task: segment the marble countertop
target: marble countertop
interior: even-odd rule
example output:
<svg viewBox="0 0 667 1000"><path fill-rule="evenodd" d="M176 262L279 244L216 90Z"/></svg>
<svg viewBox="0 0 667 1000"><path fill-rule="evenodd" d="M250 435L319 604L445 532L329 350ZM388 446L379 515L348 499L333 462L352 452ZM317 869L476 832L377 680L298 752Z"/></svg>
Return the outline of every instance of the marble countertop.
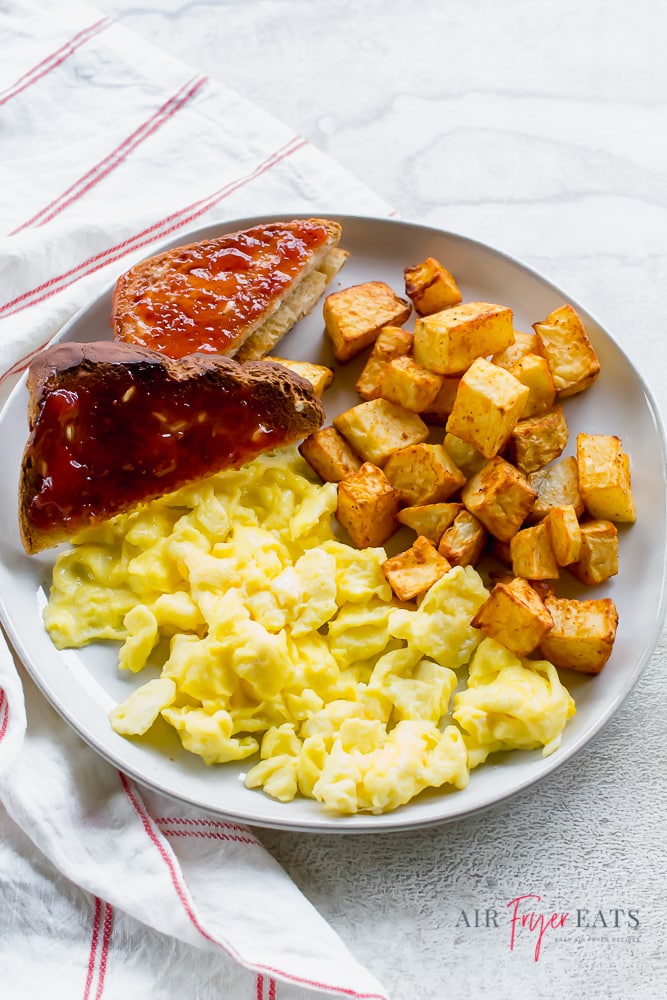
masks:
<svg viewBox="0 0 667 1000"><path fill-rule="evenodd" d="M647 381L664 415L667 410L665 289L667 281L667 64L664 58L667 12L662 0L607 0L544 2L475 0L369 1L277 0L99 0L96 6L147 39L236 90L294 128L382 196L402 217L461 232L517 256L566 289L609 329ZM475 817L424 831L347 838L264 831L262 839L351 948L399 1000L542 998L634 996L646 1000L663 996L667 913L665 722L665 637L625 706L588 748L537 786ZM562 911L572 913L567 934L548 927L536 954L540 925L511 941L512 901L526 894L544 922Z"/></svg>

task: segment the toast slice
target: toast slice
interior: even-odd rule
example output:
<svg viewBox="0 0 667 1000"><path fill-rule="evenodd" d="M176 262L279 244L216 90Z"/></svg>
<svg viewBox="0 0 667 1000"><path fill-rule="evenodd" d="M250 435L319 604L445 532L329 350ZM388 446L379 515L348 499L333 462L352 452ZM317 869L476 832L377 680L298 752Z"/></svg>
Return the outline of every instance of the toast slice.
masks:
<svg viewBox="0 0 667 1000"><path fill-rule="evenodd" d="M327 285L349 255L337 246L342 232L339 224L330 220L308 219L272 223L166 251L141 262L118 278L113 297L111 318L115 340L146 346L175 358L198 352L222 354L244 360L259 359L268 353L298 320L312 309Z"/></svg>
<svg viewBox="0 0 667 1000"><path fill-rule="evenodd" d="M123 343L100 342L87 344L61 343L46 350L32 363L28 377L30 434L24 451L19 484L19 525L24 548L31 554L69 539L81 530L223 469L241 466L263 452L303 439L322 424L325 414L309 382L282 366L268 361L241 363L219 356L198 355L174 360L151 350Z"/></svg>

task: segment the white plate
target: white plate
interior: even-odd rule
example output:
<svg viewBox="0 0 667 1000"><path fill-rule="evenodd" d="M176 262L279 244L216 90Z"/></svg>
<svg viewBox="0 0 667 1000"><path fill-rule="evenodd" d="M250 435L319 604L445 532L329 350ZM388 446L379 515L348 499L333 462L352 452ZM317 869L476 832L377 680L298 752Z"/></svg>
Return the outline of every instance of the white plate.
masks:
<svg viewBox="0 0 667 1000"><path fill-rule="evenodd" d="M664 613L666 498L664 438L654 402L628 359L601 326L569 296L521 264L492 249L462 237L408 223L342 216L343 244L352 255L333 287L374 279L385 280L401 293L404 267L432 254L455 273L465 298L499 302L513 307L516 327L525 330L563 302L571 302L581 314L601 360L602 374L591 390L566 402L572 452L577 431L618 434L630 456L638 523L620 529L620 574L595 590L595 596L612 596L619 610L620 623L614 652L600 677L566 677L577 704L577 714L565 729L561 750L544 759L538 751L502 755L474 772L465 791L426 793L408 805L383 816L331 817L314 801L298 800L284 805L243 786L244 767L232 764L210 768L182 749L175 735L166 725L160 739L129 741L111 731L107 711L126 696L139 679L119 677L116 668L116 646L99 644L80 651L56 651L42 626L41 613L53 561L53 551L32 558L24 555L17 529L17 477L27 432L25 383L18 385L0 417L0 453L4 459L0 489L0 609L5 626L30 674L52 704L91 746L120 769L150 787L223 815L261 826L335 832L386 831L439 823L479 810L537 782L578 752L608 721L631 690L656 643ZM318 306L279 346L278 353L300 359L331 362ZM86 341L109 338L111 288L65 326L61 338ZM328 394L330 416L356 401L352 389L360 361L340 368L335 389ZM270 220L264 218L239 220L199 230L170 243L175 246ZM558 592L577 594L581 589L562 580Z"/></svg>

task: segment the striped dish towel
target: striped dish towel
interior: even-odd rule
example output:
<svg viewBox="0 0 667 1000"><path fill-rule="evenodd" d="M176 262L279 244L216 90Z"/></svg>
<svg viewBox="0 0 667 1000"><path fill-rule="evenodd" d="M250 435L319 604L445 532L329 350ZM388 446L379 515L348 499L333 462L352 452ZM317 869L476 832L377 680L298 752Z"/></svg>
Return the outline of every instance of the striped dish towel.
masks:
<svg viewBox="0 0 667 1000"><path fill-rule="evenodd" d="M264 1000L301 1000L313 994L382 1000L387 994L307 901L250 830L144 790L96 756L51 709L13 658L0 634L0 980L7 997L126 998ZM71 3L45 10L40 3L4 1L0 7L0 389L4 397L34 356L81 306L158 242L203 224L262 214L388 214L387 206L300 137L234 93L163 54L90 7Z"/></svg>

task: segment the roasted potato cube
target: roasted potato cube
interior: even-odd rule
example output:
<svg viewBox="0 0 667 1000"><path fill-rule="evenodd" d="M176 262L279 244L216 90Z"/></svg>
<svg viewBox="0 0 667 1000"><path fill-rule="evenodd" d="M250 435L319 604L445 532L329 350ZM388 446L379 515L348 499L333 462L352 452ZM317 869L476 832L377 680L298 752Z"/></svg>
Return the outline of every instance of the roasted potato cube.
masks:
<svg viewBox="0 0 667 1000"><path fill-rule="evenodd" d="M366 461L357 472L353 473L339 483L336 516L340 524L345 528L354 544L359 548L381 546L398 528L397 514L400 507L400 500L382 470Z"/></svg>
<svg viewBox="0 0 667 1000"><path fill-rule="evenodd" d="M560 456L567 444L569 432L562 406L558 405L541 414L520 420L511 432L510 439L511 457L520 470L527 475L542 468L554 459Z"/></svg>
<svg viewBox="0 0 667 1000"><path fill-rule="evenodd" d="M610 520L616 522L633 522L637 519L631 485L629 457L623 450L621 441L618 437L598 434L592 435L581 433L577 435L577 462L579 477L579 486L585 506L593 518Z"/></svg>
<svg viewBox="0 0 667 1000"><path fill-rule="evenodd" d="M484 358L476 358L462 377L452 410L446 425L446 430L471 445L487 458L494 456L505 446L519 418L530 391L507 371L492 364Z"/></svg>
<svg viewBox="0 0 667 1000"><path fill-rule="evenodd" d="M564 305L550 313L544 321L533 324L533 328L539 337L543 353L548 362L557 392L563 398L579 393L589 387L598 377L600 370L600 363L587 333L579 316L571 305Z"/></svg>
<svg viewBox="0 0 667 1000"><path fill-rule="evenodd" d="M618 570L618 531L615 524L606 520L591 520L581 524L581 546L579 558L567 567L577 579L588 585L596 585L617 574Z"/></svg>
<svg viewBox="0 0 667 1000"><path fill-rule="evenodd" d="M566 566L579 558L581 550L581 527L575 509L572 505L562 505L550 509L545 518L543 523L547 526L554 555L559 566Z"/></svg>
<svg viewBox="0 0 667 1000"><path fill-rule="evenodd" d="M524 578L516 577L507 582L499 582L493 588L489 596L472 619L471 624L521 657L525 657L535 650L553 625L551 616L537 592Z"/></svg>
<svg viewBox="0 0 667 1000"><path fill-rule="evenodd" d="M321 398L324 392L332 382L334 377L334 372L328 367L308 362L298 361L278 357L270 356L265 360L281 364L310 382L317 397Z"/></svg>
<svg viewBox="0 0 667 1000"><path fill-rule="evenodd" d="M468 478L470 478L482 469L486 463L487 459L471 445L461 439L455 435L450 433L446 433L443 442L444 446L454 461L457 466L464 474Z"/></svg>
<svg viewBox="0 0 667 1000"><path fill-rule="evenodd" d="M382 467L393 452L409 445L425 441L429 433L428 428L419 415L410 412L382 398L378 398L360 403L334 418L333 425L346 439L357 453L365 460Z"/></svg>
<svg viewBox="0 0 667 1000"><path fill-rule="evenodd" d="M510 554L512 561L512 568L515 575L530 580L542 580L557 579L559 575L559 567L552 547L550 534L546 524L543 520L537 525L519 530L510 541Z"/></svg>
<svg viewBox="0 0 667 1000"><path fill-rule="evenodd" d="M405 268L404 273L406 295L411 299L416 312L421 316L432 314L462 302L462 297L454 276L435 258L427 257L425 261L416 265Z"/></svg>
<svg viewBox="0 0 667 1000"><path fill-rule="evenodd" d="M391 326L385 326L380 330L363 369L357 381L355 388L359 395L365 400L377 398L381 395L380 386L385 365L395 358L409 353L412 347L413 334L399 327Z"/></svg>
<svg viewBox="0 0 667 1000"><path fill-rule="evenodd" d="M435 545L438 545L443 534L451 525L459 512L463 509L463 504L458 502L442 502L430 504L406 506L397 513L399 522L413 529L417 534L425 537Z"/></svg>
<svg viewBox="0 0 667 1000"><path fill-rule="evenodd" d="M552 618L553 626L541 642L540 647L542 656L558 667L565 668L588 674L596 674L600 672L610 657L614 644L618 622L618 613L613 601L608 598L589 600L576 600L563 598L547 597L544 603Z"/></svg>
<svg viewBox="0 0 667 1000"><path fill-rule="evenodd" d="M439 376L442 380L440 389L431 403L426 407L422 413L423 419L428 423L433 425L444 426L453 408L455 398L460 382L460 378Z"/></svg>
<svg viewBox="0 0 667 1000"><path fill-rule="evenodd" d="M515 329L514 334L514 341L507 347L503 350L492 355L491 360L494 364L509 370L524 356L528 354L536 354L541 355L542 351L539 339L535 333L526 333Z"/></svg>
<svg viewBox="0 0 667 1000"><path fill-rule="evenodd" d="M492 535L502 541L508 541L516 534L532 508L536 495L521 472L501 457L495 456L489 460L483 468L464 485L461 494L461 498L467 509L478 518Z"/></svg>
<svg viewBox="0 0 667 1000"><path fill-rule="evenodd" d="M410 303L396 295L386 283L378 281L370 281L331 293L325 299L323 310L326 332L331 341L334 356L338 362L346 362L374 342L381 328L388 325L400 325L409 317L411 310Z"/></svg>
<svg viewBox="0 0 667 1000"><path fill-rule="evenodd" d="M461 375L477 357L485 357L503 349L513 342L512 310L504 306L481 302L469 302L454 306L426 317L418 318L415 324L414 347L415 360L424 367L442 375Z"/></svg>
<svg viewBox="0 0 667 1000"><path fill-rule="evenodd" d="M464 509L458 514L450 527L446 529L439 542L438 551L453 565L475 565L479 562L485 547L487 536L486 530L480 521L468 511Z"/></svg>
<svg viewBox="0 0 667 1000"><path fill-rule="evenodd" d="M425 591L450 570L451 566L426 537L419 535L410 548L386 560L382 565L383 572L393 591L400 601L408 601Z"/></svg>
<svg viewBox="0 0 667 1000"><path fill-rule="evenodd" d="M388 400L412 412L423 413L435 399L442 384L443 377L427 370L416 363L412 357L404 355L393 359L385 365L381 379L381 395Z"/></svg>
<svg viewBox="0 0 667 1000"><path fill-rule="evenodd" d="M510 540L506 541L501 541L496 538L492 538L489 548L490 553L498 562L511 569L512 565L512 561L510 551ZM492 579L495 579L493 571L490 575Z"/></svg>
<svg viewBox="0 0 667 1000"><path fill-rule="evenodd" d="M338 482L354 472L358 471L362 464L362 460L334 427L328 426L312 433L299 445L299 452L324 482Z"/></svg>
<svg viewBox="0 0 667 1000"><path fill-rule="evenodd" d="M527 353L508 369L512 375L529 388L529 395L522 411L521 418L527 418L543 412L553 406L556 398L556 391L547 360L539 354Z"/></svg>
<svg viewBox="0 0 667 1000"><path fill-rule="evenodd" d="M530 515L530 520L541 520L551 508L560 506L569 505L573 506L579 518L584 513L584 506L579 487L577 461L572 455L559 460L548 466L528 475L528 481L530 485L538 494Z"/></svg>
<svg viewBox="0 0 667 1000"><path fill-rule="evenodd" d="M402 502L408 505L420 505L445 501L457 491L465 482L466 478L458 468L442 445L419 443L398 450L391 455L384 465L385 475L399 495Z"/></svg>

